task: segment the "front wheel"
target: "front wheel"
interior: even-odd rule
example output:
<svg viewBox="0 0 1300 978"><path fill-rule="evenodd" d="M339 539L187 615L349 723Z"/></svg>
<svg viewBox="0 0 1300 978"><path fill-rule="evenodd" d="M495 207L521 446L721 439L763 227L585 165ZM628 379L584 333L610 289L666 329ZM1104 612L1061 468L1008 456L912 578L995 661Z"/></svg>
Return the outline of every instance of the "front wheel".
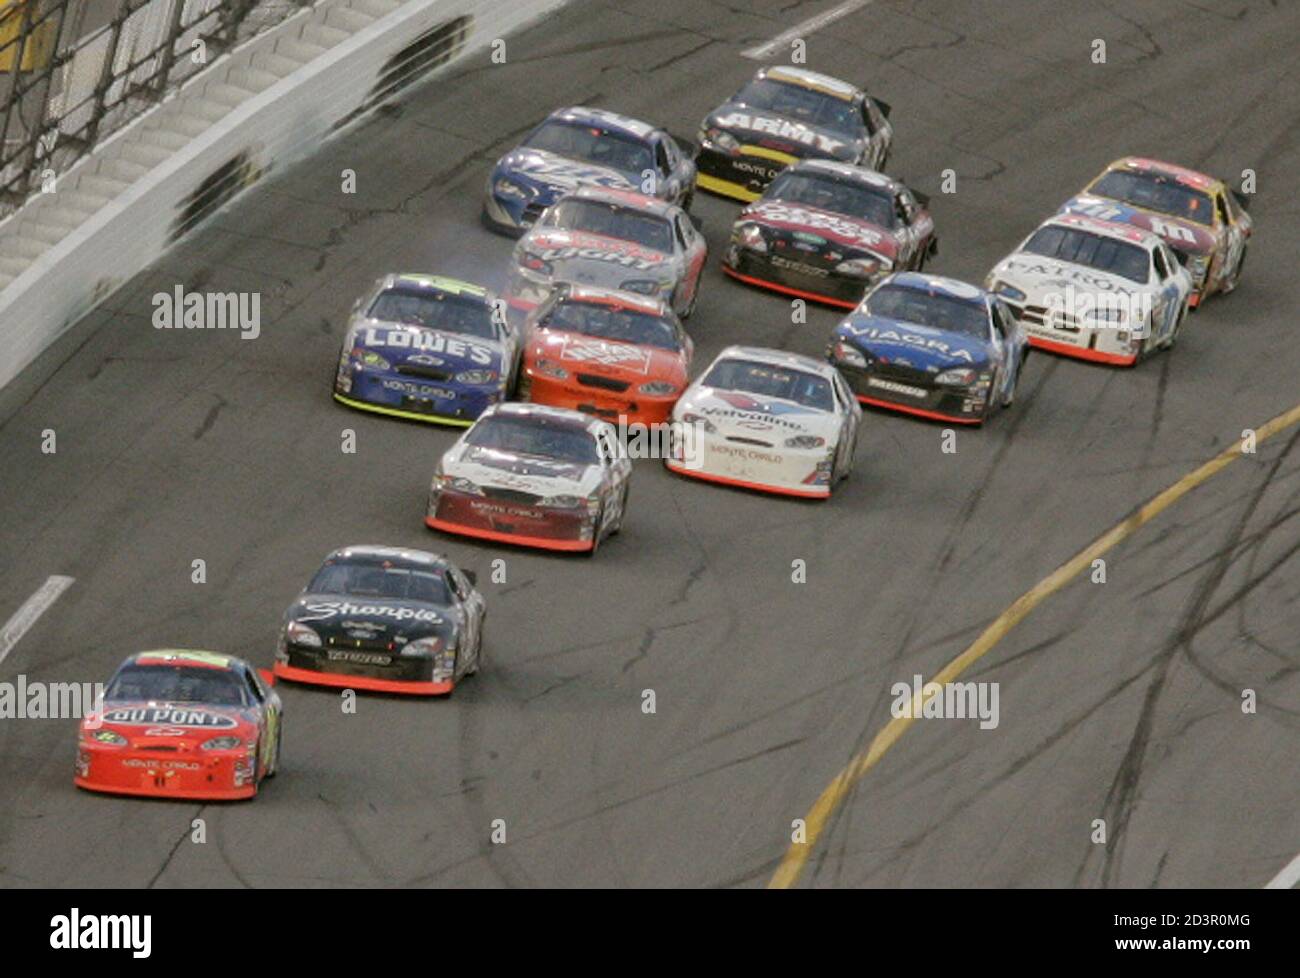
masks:
<svg viewBox="0 0 1300 978"><path fill-rule="evenodd" d="M1246 257L1247 250L1244 246L1231 276L1221 287L1221 291L1225 294L1233 292L1238 285Z"/></svg>

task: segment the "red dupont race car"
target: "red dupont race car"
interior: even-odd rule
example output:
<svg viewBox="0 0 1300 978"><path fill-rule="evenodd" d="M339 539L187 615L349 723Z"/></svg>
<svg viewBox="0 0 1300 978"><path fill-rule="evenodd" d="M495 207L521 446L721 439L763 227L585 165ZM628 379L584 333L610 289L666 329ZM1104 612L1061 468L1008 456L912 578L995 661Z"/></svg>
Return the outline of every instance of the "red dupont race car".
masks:
<svg viewBox="0 0 1300 978"><path fill-rule="evenodd" d="M255 797L262 780L275 775L279 763L283 712L279 697L270 687L273 679L237 657L202 651L162 650L142 652L126 659L106 686L102 708L86 717L80 729L74 784L84 789L115 794L203 800L231 800Z"/></svg>
<svg viewBox="0 0 1300 978"><path fill-rule="evenodd" d="M623 424L655 424L667 421L677 398L686 386L693 345L676 316L662 300L604 289L560 285L529 320L518 396L524 400L577 410Z"/></svg>
<svg viewBox="0 0 1300 978"><path fill-rule="evenodd" d="M723 259L723 272L741 281L797 297L844 308L854 308L868 290L894 271L922 269L927 258L937 252L934 222L926 208L927 200L892 178L860 166L824 160L804 160L780 172L759 199L740 212Z"/></svg>

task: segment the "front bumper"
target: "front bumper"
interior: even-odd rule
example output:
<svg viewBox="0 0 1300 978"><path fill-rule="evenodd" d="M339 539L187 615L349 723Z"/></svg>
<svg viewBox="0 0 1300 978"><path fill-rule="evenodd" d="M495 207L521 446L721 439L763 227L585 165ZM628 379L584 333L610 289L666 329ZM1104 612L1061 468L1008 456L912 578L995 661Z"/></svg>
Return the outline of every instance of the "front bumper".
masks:
<svg viewBox="0 0 1300 978"><path fill-rule="evenodd" d="M471 425L483 411L501 399L500 386L484 386L473 387L400 374L394 371L379 371L373 368L358 370L350 363L341 369L350 371L350 385L344 383L348 378L337 378L333 398L348 407L401 418L464 427ZM341 385L347 386L348 390L340 390Z"/></svg>
<svg viewBox="0 0 1300 978"><path fill-rule="evenodd" d="M700 148L696 158L697 174L697 186L710 192L745 202L755 201L780 171L797 161L797 157L759 147L742 145L734 154L705 144Z"/></svg>
<svg viewBox="0 0 1300 978"><path fill-rule="evenodd" d="M73 783L79 788L100 793L192 800L237 800L254 797L257 792L256 773L257 759L245 750L215 751L206 756L203 751L162 753L155 751L89 745L83 741L78 744L77 772Z"/></svg>
<svg viewBox="0 0 1300 978"><path fill-rule="evenodd" d="M637 394L632 387L624 394L584 385L571 375L570 379L562 380L525 369L522 385L527 392L526 400L540 404L572 409L601 418L615 424L661 424L667 422L678 396L656 397Z"/></svg>
<svg viewBox="0 0 1300 978"><path fill-rule="evenodd" d="M781 256L761 253L734 245L728 251L722 264L724 273L742 282L789 295L841 308L853 309L859 304L871 284L871 280L858 276L847 276Z"/></svg>
<svg viewBox="0 0 1300 978"><path fill-rule="evenodd" d="M343 647L325 647L319 648L288 644L277 656L273 671L275 676L294 682L338 688L348 688L417 695L434 695L452 692L453 684L451 680L434 680L435 659L429 656L403 656L399 651L377 650L356 650Z"/></svg>
<svg viewBox="0 0 1300 978"><path fill-rule="evenodd" d="M688 464L684 458L676 457L665 460L665 466L675 473L710 482L774 494L823 499L831 495L831 449L827 447L809 450L753 445L731 441L718 433L702 433L697 436L699 458L695 464Z"/></svg>
<svg viewBox="0 0 1300 978"><path fill-rule="evenodd" d="M538 507L443 489L431 494L425 522L428 527L457 535L536 548L563 551L587 551L594 547L595 518L583 507L560 509Z"/></svg>
<svg viewBox="0 0 1300 978"><path fill-rule="evenodd" d="M483 224L491 229L512 237L521 237L530 228L545 209L553 200L547 197L535 196L527 200L500 195L489 185L484 198L482 217Z"/></svg>
<svg viewBox="0 0 1300 978"><path fill-rule="evenodd" d="M937 387L915 377L895 378L879 375L868 368L858 367L832 358L831 362L836 366L859 402L875 407L893 410L921 417L967 424L979 424L983 421L988 395L987 390L978 395L961 388Z"/></svg>

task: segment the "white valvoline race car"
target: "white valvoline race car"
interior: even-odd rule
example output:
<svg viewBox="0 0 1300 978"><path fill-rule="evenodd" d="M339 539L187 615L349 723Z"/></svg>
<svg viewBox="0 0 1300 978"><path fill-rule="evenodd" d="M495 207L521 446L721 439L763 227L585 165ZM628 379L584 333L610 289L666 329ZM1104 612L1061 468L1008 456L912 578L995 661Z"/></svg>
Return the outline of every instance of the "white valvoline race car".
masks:
<svg viewBox="0 0 1300 978"><path fill-rule="evenodd" d="M861 408L834 366L805 356L772 349L732 346L722 351L702 376L685 391L673 410L674 433L672 457L664 461L671 471L713 482L786 495L814 498L829 498L834 484L850 473L862 415Z"/></svg>
<svg viewBox="0 0 1300 978"><path fill-rule="evenodd" d="M1160 237L1141 228L1068 213L1048 219L1010 255L994 266L985 286L1006 302L1028 335L1030 345L1067 356L1116 365L1131 365L1153 350L1171 348L1187 315L1193 284L1188 272Z"/></svg>
<svg viewBox="0 0 1300 978"><path fill-rule="evenodd" d="M570 409L508 402L490 407L440 460L432 482L425 523L431 528L477 538L554 550L595 552L602 540L622 529L632 465L619 446L616 429L609 423Z"/></svg>

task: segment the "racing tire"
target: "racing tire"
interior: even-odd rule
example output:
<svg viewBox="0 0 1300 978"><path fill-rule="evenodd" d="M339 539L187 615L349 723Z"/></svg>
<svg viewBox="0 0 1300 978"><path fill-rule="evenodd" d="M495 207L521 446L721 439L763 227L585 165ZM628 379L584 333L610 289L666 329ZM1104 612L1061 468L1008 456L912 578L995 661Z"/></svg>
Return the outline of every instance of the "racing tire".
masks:
<svg viewBox="0 0 1300 978"><path fill-rule="evenodd" d="M1003 410L1013 407L1017 392L1023 375L1024 363L1023 357L1017 368L1015 379L1007 395L1001 402L1001 407Z"/></svg>
<svg viewBox="0 0 1300 978"><path fill-rule="evenodd" d="M594 558L601 544L604 534L600 528L604 521L604 507L602 506L595 524L596 528L593 532L593 542L591 548L584 554L589 558Z"/></svg>
<svg viewBox="0 0 1300 978"><path fill-rule="evenodd" d="M615 524L607 534L611 537L618 535L622 530L626 514L627 502L631 487L626 484L621 497L619 516Z"/></svg>
<svg viewBox="0 0 1300 978"><path fill-rule="evenodd" d="M264 776L264 780L268 780L275 777L278 772L278 767L281 755L282 733L282 729L283 717L281 717L277 727L275 747L272 759L272 763L268 766L268 769Z"/></svg>
<svg viewBox="0 0 1300 978"><path fill-rule="evenodd" d="M1183 327L1188 311L1187 306L1183 307L1174 325L1165 341L1161 344L1160 349L1167 351L1173 349L1177 341L1180 332Z"/></svg>
<svg viewBox="0 0 1300 978"><path fill-rule="evenodd" d="M692 298L689 305L680 318L684 321L690 319L693 315L696 309L702 285L703 277L703 271L701 270Z"/></svg>

